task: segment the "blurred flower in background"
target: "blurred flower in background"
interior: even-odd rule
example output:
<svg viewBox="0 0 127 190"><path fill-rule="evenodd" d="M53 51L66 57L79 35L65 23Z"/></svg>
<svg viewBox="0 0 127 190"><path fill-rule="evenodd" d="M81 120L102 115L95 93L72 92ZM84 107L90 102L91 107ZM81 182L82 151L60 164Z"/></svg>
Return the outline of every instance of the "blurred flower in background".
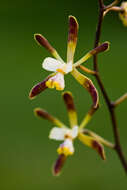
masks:
<svg viewBox="0 0 127 190"><path fill-rule="evenodd" d="M121 4L121 8L124 10L120 12L119 15L119 16L122 21L125 27L126 26L127 28L127 2L122 2Z"/></svg>

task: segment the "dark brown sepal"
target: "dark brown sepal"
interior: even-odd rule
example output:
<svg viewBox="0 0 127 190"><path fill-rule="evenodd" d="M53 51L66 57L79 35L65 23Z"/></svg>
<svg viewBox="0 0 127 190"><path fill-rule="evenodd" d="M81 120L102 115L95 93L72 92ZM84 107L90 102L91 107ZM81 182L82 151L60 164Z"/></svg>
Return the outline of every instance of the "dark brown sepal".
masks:
<svg viewBox="0 0 127 190"><path fill-rule="evenodd" d="M45 37L40 34L35 34L34 37L38 44L46 48L49 52L53 53L55 50L54 49Z"/></svg>
<svg viewBox="0 0 127 190"><path fill-rule="evenodd" d="M29 94L29 98L32 99L34 98L43 91L48 88L46 85L46 83L49 79L51 76L48 76L46 79L41 82L40 82L34 86L31 90Z"/></svg>
<svg viewBox="0 0 127 190"><path fill-rule="evenodd" d="M86 82L85 80L85 84L84 87L85 85L87 89L89 93L90 93L93 100L93 107L96 108L98 107L98 98L99 100L98 96L99 98L98 93L96 89L91 80L87 80Z"/></svg>
<svg viewBox="0 0 127 190"><path fill-rule="evenodd" d="M75 107L72 95L70 92L64 92L63 94L63 98L68 110L75 111Z"/></svg>
<svg viewBox="0 0 127 190"><path fill-rule="evenodd" d="M92 145L93 149L95 149L99 154L104 161L106 159L103 145L98 142L99 141L93 140Z"/></svg>
<svg viewBox="0 0 127 190"><path fill-rule="evenodd" d="M75 17L73 16L69 16L69 31L68 38L68 42L72 41L76 43L77 39L78 27L78 23Z"/></svg>
<svg viewBox="0 0 127 190"><path fill-rule="evenodd" d="M103 52L107 50L108 50L109 46L109 42L104 42L104 43L100 45L93 49L90 53L93 55Z"/></svg>
<svg viewBox="0 0 127 190"><path fill-rule="evenodd" d="M67 157L63 154L59 155L59 156L55 163L53 167L53 175L56 176L60 175L61 170L63 167Z"/></svg>

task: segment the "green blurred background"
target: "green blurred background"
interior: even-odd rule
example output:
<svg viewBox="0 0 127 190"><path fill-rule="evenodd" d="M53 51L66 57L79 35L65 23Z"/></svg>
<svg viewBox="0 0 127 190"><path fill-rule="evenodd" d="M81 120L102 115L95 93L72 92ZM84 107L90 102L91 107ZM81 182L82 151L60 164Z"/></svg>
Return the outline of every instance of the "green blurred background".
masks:
<svg viewBox="0 0 127 190"><path fill-rule="evenodd" d="M35 100L31 101L28 98L28 94L32 86L46 77L49 73L42 69L41 64L44 58L51 55L46 50L36 44L33 38L34 33L42 33L53 45L64 59L66 58L66 51L68 24L68 15L74 15L78 20L80 28L77 49L75 59L76 60L93 47L93 44L98 14L98 5L97 0L86 1L80 0L76 1L68 0L58 1L60 0L26 0L19 1L15 0L5 0L0 2L0 21L1 65L0 73L1 77L1 116L0 139L0 190L47 190L52 189L71 190L83 189L108 190L123 190L127 189L127 178L119 160L115 152L105 147L107 161L102 161L98 155L92 150L77 141L75 143L75 155L69 158L60 177L53 177L51 171L51 167L57 156L56 149L60 143L48 139L48 135L52 125L47 121L36 118L33 114L33 109L38 106L44 108L59 118L66 123L68 123L67 113L60 93L49 89L40 94ZM124 28L116 13L109 13L104 21L101 42L107 41L111 42L110 51L104 53L99 56L99 67L103 81L111 98L115 100L127 90L127 60L127 28ZM101 94L100 95L100 108L87 127L113 142L113 135L109 115ZM66 76L66 90L70 90L73 92L80 122L92 103L88 93L70 76ZM121 141L126 156L127 158L127 100L116 109ZM87 61L89 68L92 68L92 59ZM93 79L94 82L98 88L97 82ZM113 2L106 0L107 4Z"/></svg>

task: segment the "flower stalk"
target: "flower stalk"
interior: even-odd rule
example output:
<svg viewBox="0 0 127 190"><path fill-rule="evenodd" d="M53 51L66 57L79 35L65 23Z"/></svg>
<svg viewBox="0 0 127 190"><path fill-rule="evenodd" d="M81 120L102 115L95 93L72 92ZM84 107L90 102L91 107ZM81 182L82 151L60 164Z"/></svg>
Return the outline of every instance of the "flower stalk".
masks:
<svg viewBox="0 0 127 190"><path fill-rule="evenodd" d="M97 81L102 93L108 108L111 120L114 137L115 143L114 151L115 150L118 156L125 171L127 174L127 162L123 153L123 152L120 141L119 133L117 123L115 111L115 107L109 97L102 81L100 75L98 67L98 64L97 55L94 55L93 58L94 71L97 73L94 75ZM102 24L104 16L104 11L106 11L103 0L99 0L99 16L97 28L96 33L94 45L94 47L95 49L98 45L100 40ZM126 97L126 95L122 97L122 98L117 101L116 102L117 105L123 101ZM115 5L118 3L118 1L114 1ZM107 5L107 11L109 7ZM112 7L110 4L110 8ZM113 5L114 7L114 4L112 4Z"/></svg>
<svg viewBox="0 0 127 190"><path fill-rule="evenodd" d="M125 94L115 101L113 104L115 107L122 103L123 101L127 99L127 93L125 93Z"/></svg>

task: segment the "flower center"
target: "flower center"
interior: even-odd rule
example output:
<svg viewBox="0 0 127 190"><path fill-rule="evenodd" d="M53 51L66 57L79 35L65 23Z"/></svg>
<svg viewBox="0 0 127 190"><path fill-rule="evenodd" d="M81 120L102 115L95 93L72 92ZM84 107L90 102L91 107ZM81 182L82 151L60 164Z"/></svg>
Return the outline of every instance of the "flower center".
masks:
<svg viewBox="0 0 127 190"><path fill-rule="evenodd" d="M68 130L64 136L64 139L68 139L72 140L77 137L78 133L78 126L74 126L72 129L68 129Z"/></svg>
<svg viewBox="0 0 127 190"><path fill-rule="evenodd" d="M67 63L63 64L62 65L62 66L55 70L58 72L63 73L61 74L66 74L72 71L73 69L72 62Z"/></svg>
<svg viewBox="0 0 127 190"><path fill-rule="evenodd" d="M67 139L71 139L72 141L73 137L71 135L67 134L65 134L64 138Z"/></svg>
<svg viewBox="0 0 127 190"><path fill-rule="evenodd" d="M55 71L62 73L63 74L65 74L64 70L60 68Z"/></svg>

